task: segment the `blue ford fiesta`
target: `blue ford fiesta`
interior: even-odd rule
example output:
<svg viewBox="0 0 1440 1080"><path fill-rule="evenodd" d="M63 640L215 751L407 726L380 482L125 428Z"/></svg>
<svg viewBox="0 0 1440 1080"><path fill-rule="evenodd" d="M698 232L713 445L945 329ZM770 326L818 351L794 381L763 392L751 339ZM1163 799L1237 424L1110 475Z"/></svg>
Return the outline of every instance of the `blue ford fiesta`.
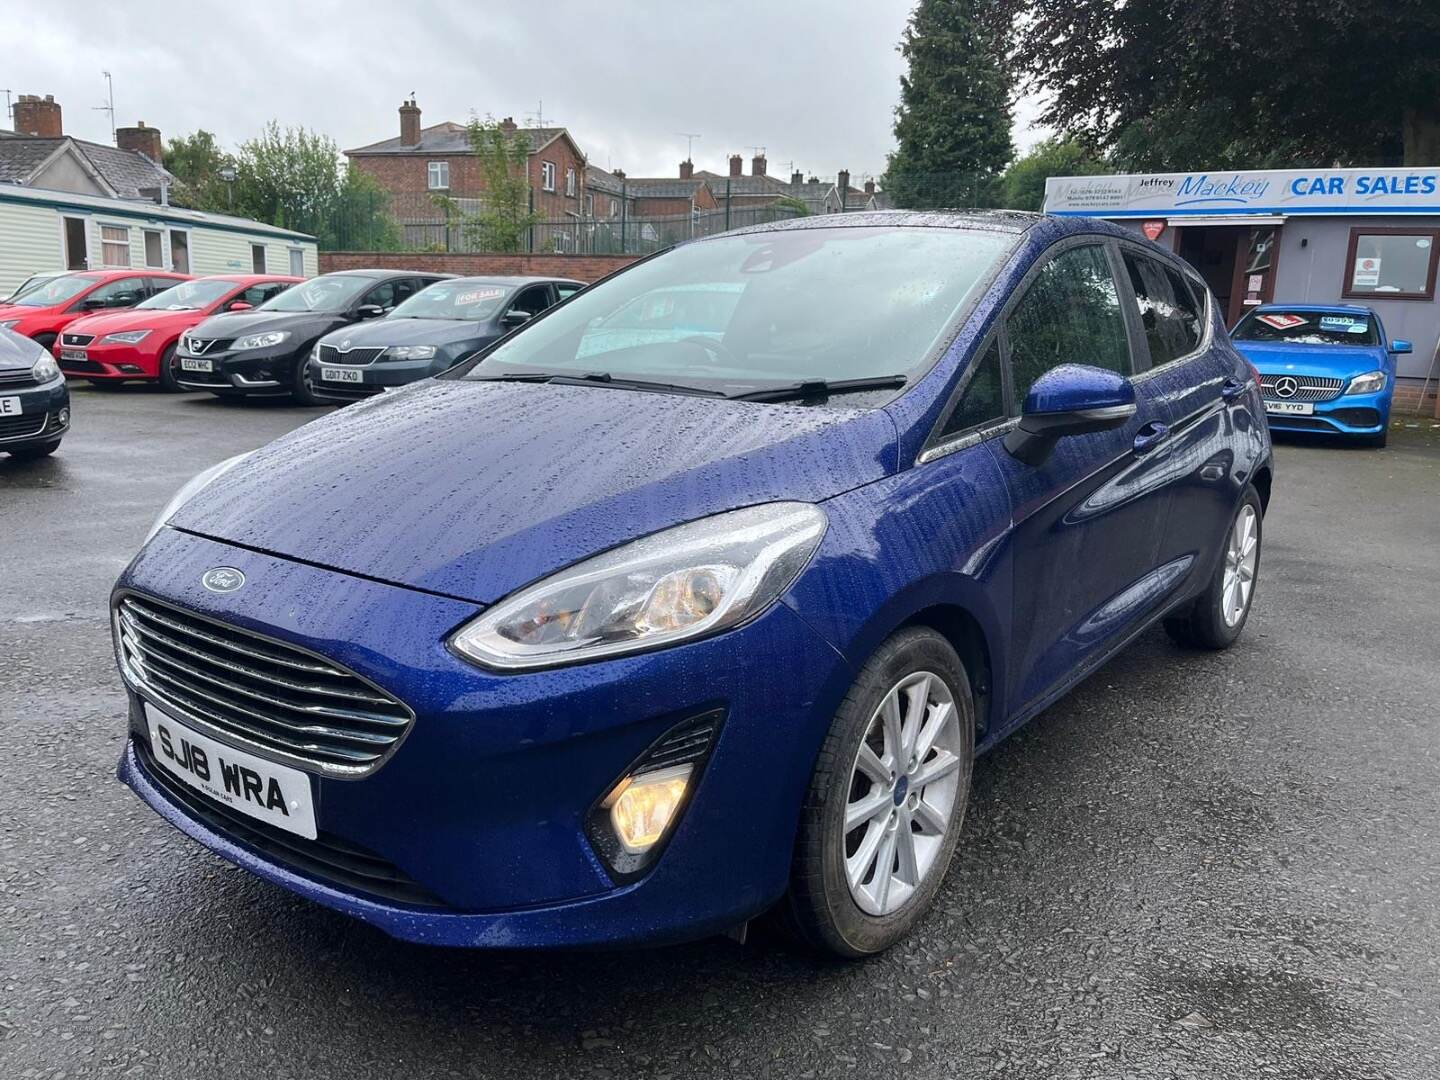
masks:
<svg viewBox="0 0 1440 1080"><path fill-rule="evenodd" d="M591 287L453 371L312 423L263 449L208 469L178 493L113 591L113 632L131 714L119 777L178 829L253 873L417 943L505 947L677 941L732 929L767 911L811 946L850 957L873 954L899 939L933 901L960 836L974 759L1157 622L1184 645L1223 649L1241 635L1254 593L1272 458L1260 392L1195 273L1164 250L1105 223L1011 214L887 214L811 218L685 243Z"/></svg>
<svg viewBox="0 0 1440 1080"><path fill-rule="evenodd" d="M1262 393L1272 429L1346 436L1379 447L1386 446L1395 381L1395 355L1412 352L1411 342L1387 339L1380 317L1368 307L1269 304L1252 309L1236 326L1231 338L1260 373Z"/></svg>

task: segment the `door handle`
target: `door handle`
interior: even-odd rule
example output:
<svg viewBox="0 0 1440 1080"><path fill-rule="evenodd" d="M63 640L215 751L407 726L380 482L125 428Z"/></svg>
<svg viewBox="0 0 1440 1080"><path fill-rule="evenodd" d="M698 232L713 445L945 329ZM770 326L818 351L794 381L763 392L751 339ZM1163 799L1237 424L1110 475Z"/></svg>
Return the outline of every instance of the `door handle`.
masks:
<svg viewBox="0 0 1440 1080"><path fill-rule="evenodd" d="M1134 438L1133 446L1136 453L1140 454L1147 453L1167 438L1170 432L1168 425L1158 421L1152 421L1141 427Z"/></svg>
<svg viewBox="0 0 1440 1080"><path fill-rule="evenodd" d="M1247 383L1232 376L1225 379L1221 388L1221 397L1227 401L1233 401L1242 395L1246 389Z"/></svg>

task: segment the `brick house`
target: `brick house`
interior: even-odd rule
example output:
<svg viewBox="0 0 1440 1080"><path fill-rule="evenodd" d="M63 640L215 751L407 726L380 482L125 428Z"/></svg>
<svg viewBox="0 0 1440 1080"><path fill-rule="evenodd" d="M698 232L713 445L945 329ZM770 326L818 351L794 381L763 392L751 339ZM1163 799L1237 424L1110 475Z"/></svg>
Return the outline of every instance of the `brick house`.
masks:
<svg viewBox="0 0 1440 1080"><path fill-rule="evenodd" d="M400 105L398 136L343 152L355 167L371 175L390 195L397 220L434 220L434 195L451 196L463 207L474 208L484 202L485 182L479 163L471 151L467 125L448 121L422 128L420 110L413 98ZM500 124L507 132L521 131L529 143L527 172L534 208L547 220L580 217L584 211L586 163L585 156L565 127L521 128L508 116Z"/></svg>

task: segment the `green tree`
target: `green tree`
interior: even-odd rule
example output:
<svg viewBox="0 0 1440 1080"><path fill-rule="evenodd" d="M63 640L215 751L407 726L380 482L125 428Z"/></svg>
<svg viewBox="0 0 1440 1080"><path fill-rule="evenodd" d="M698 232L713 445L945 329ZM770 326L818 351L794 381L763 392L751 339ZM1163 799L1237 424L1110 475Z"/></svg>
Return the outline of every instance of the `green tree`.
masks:
<svg viewBox="0 0 1440 1080"><path fill-rule="evenodd" d="M1076 140L1053 137L1036 144L1028 153L1014 161L1000 179L1000 205L1009 209L1039 211L1043 208L1045 181L1052 176L1071 176L1110 173L1111 169Z"/></svg>
<svg viewBox="0 0 1440 1080"><path fill-rule="evenodd" d="M163 165L177 180L169 195L175 204L201 210L224 212L228 210L230 196L227 184L218 176L222 168L235 166L233 157L221 148L213 134L202 129L188 136L181 135L168 141L164 149Z"/></svg>
<svg viewBox="0 0 1440 1080"><path fill-rule="evenodd" d="M1221 168L1239 165L1440 164L1440 5L1431 0L1398 0L1382 5L1332 0L1100 0L997 0L994 26L1011 33L1013 70L1048 98L1043 122L1108 151L1116 166L1137 170Z"/></svg>
<svg viewBox="0 0 1440 1080"><path fill-rule="evenodd" d="M920 0L906 27L899 48L909 68L901 80L901 99L894 127L897 143L882 184L900 206L984 206L994 202L998 177L1012 157L1010 105L1011 83L1002 64L1003 54L995 24L989 16L994 0Z"/></svg>
<svg viewBox="0 0 1440 1080"><path fill-rule="evenodd" d="M477 160L484 185L480 208L470 212L448 197L436 197L436 203L445 211L447 220L459 220L469 246L477 250L495 252L515 252L527 247L529 230L543 217L532 208L528 168L530 148L528 136L517 130L508 130L488 115L484 121L472 117L468 132L470 145Z"/></svg>

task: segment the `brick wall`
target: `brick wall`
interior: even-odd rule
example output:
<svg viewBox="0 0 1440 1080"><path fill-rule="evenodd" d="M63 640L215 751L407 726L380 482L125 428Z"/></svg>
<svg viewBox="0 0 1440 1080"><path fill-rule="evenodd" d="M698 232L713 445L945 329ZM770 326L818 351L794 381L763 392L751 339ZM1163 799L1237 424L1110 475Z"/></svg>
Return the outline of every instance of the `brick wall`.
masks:
<svg viewBox="0 0 1440 1080"><path fill-rule="evenodd" d="M1435 380L1431 380L1422 403L1420 395L1426 381L1422 379L1399 378L1397 382L1392 407L1392 416L1410 416L1419 415L1440 417L1440 388Z"/></svg>
<svg viewBox="0 0 1440 1080"><path fill-rule="evenodd" d="M364 268L387 268L449 273L465 276L539 276L567 278L590 283L636 261L640 256L598 256L530 254L503 255L499 254L395 253L360 252L320 252L319 267L321 273Z"/></svg>

